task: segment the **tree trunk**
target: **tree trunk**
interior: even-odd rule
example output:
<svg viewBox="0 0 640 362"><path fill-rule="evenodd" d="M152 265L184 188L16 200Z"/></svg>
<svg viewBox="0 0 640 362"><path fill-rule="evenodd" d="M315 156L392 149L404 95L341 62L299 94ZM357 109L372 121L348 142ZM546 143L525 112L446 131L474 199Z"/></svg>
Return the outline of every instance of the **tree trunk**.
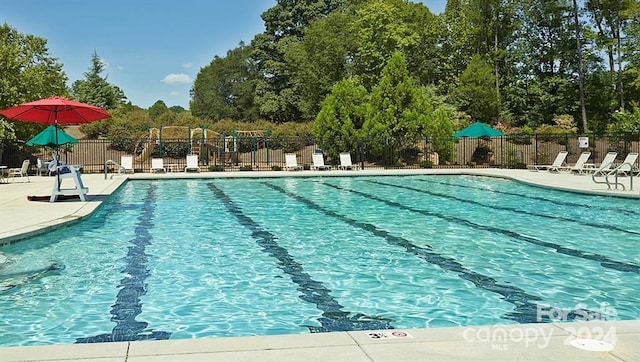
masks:
<svg viewBox="0 0 640 362"><path fill-rule="evenodd" d="M579 87L580 94L581 114L582 118L583 132L588 132L587 118L586 111L584 91L584 78L582 62L581 41L580 28L578 10L577 0L573 0L574 13L575 31L577 45L576 52L578 63Z"/></svg>

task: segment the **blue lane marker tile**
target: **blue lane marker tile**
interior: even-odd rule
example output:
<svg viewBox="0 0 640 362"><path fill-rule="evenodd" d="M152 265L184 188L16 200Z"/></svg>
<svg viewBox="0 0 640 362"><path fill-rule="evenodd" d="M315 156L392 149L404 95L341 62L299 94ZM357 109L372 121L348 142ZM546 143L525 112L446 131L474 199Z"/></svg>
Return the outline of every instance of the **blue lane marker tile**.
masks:
<svg viewBox="0 0 640 362"><path fill-rule="evenodd" d="M390 244L404 248L408 252L421 259L442 269L456 273L459 277L472 283L479 288L501 295L503 300L514 305L515 309L511 312L507 313L504 318L522 323L550 322L551 320L548 315L538 316L538 302L542 298L529 294L521 288L510 285L501 284L491 277L481 274L467 268L453 258L445 257L426 248L415 245L409 240L391 234L375 225L353 219L322 207L310 200L273 184L265 182L263 184L292 198L304 204L308 207L329 216L340 220L352 226L369 232L376 236L384 239ZM383 202L387 201L368 194L321 182L320 184L344 191L355 193L370 199ZM591 316L598 313L587 310L572 310L567 312L567 320L571 321L581 317L584 312L589 312ZM398 206L394 202L392 206Z"/></svg>
<svg viewBox="0 0 640 362"><path fill-rule="evenodd" d="M321 326L304 326L313 333L339 331L370 330L393 329L389 320L379 317L344 311L344 307L330 294L331 291L320 282L313 279L295 259L289 254L287 250L278 244L275 236L263 228L240 209L229 196L213 184L208 184L209 188L214 192L215 196L223 202L229 213L236 217L239 223L252 232L252 236L265 253L278 260L277 266L290 277L293 282L298 286L297 290L303 293L298 297L308 303L315 304L322 313L322 317L318 318Z"/></svg>
<svg viewBox="0 0 640 362"><path fill-rule="evenodd" d="M596 205L587 205L575 202L555 200L537 196L522 194L514 192L491 190L481 187L470 185L462 185L438 181L431 179L416 179L421 182L437 184L459 188L474 189L490 193L507 195L550 203L558 205L574 207L589 208L589 210L593 210L612 211L618 213L622 213L630 215L636 215L640 213L634 210ZM435 177L442 177L440 176L432 176Z"/></svg>
<svg viewBox="0 0 640 362"><path fill-rule="evenodd" d="M135 237L131 242L126 258L126 265L122 272L125 276L120 280L120 290L117 295L116 301L111 310L111 320L117 324L110 333L84 338L78 338L75 343L90 343L149 340L168 340L172 333L147 329L149 323L136 321L136 317L141 313L142 309L141 297L146 294L147 288L145 281L150 274L147 266L148 256L145 251L146 246L151 244L152 237L149 231L154 225L153 221L156 199L156 185L152 184L146 194L137 222L135 230Z"/></svg>
<svg viewBox="0 0 640 362"><path fill-rule="evenodd" d="M604 267L620 271L640 274L640 266L611 259L603 255L566 247L553 243L540 240L519 234L519 233L490 226L478 224L464 219L428 211L417 209L395 202L387 200L368 194L357 191L349 190L352 192L387 204L391 206L418 213L439 218L455 223L462 224L466 226L508 236L512 240L518 240L539 246L553 249L558 253L579 258L598 262ZM479 203L474 201L466 200L415 188L373 181L368 181L372 183L400 188L451 199L462 202L474 204L486 207ZM540 214L524 212L535 216L543 216L562 220L575 222L575 220L558 217L552 217ZM637 233L603 225L602 229L608 229L621 231L629 233L638 234ZM522 212L522 211L510 208L493 206L494 209L502 209L514 212ZM583 223L585 225L597 227L597 224ZM327 186L336 187L331 185Z"/></svg>

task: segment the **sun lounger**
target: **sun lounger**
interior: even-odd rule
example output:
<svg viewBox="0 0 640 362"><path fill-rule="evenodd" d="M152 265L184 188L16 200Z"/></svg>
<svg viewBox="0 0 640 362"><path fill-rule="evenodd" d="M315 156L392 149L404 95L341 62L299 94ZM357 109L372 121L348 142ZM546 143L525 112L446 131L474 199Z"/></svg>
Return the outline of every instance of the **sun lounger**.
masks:
<svg viewBox="0 0 640 362"><path fill-rule="evenodd" d="M133 156L129 155L122 155L121 158L119 173L134 173L133 162Z"/></svg>
<svg viewBox="0 0 640 362"><path fill-rule="evenodd" d="M315 153L312 155L313 165L313 169L316 170L331 170L331 166L325 165L324 162L324 155L321 153Z"/></svg>
<svg viewBox="0 0 640 362"><path fill-rule="evenodd" d="M551 165L527 165L527 168L531 171L539 171L543 170L559 172L558 171L565 166L565 160L568 154L568 151L560 151L557 155L554 161Z"/></svg>
<svg viewBox="0 0 640 362"><path fill-rule="evenodd" d="M628 176L637 170L634 165L638 157L638 153L634 152L630 152L625 158L622 163L610 171L609 170L609 174L616 174L619 176Z"/></svg>
<svg viewBox="0 0 640 362"><path fill-rule="evenodd" d="M285 154L285 165L284 170L293 171L298 170L302 170L303 168L304 167L298 165L297 162L297 158L295 154L293 153L289 153Z"/></svg>
<svg viewBox="0 0 640 362"><path fill-rule="evenodd" d="M166 173L166 169L163 164L163 159L161 158L152 158L151 170L149 170L153 173L154 172L161 172Z"/></svg>
<svg viewBox="0 0 640 362"><path fill-rule="evenodd" d="M593 176L606 176L609 172L617 156L617 152L609 152L605 157L599 167L594 171Z"/></svg>
<svg viewBox="0 0 640 362"><path fill-rule="evenodd" d="M591 155L591 152L585 151L580 156L576 162L569 170L574 173L578 173L580 174L593 172L594 168L591 166L586 166L589 159Z"/></svg>
<svg viewBox="0 0 640 362"><path fill-rule="evenodd" d="M351 159L350 153L346 152L342 152L341 154L340 152L340 166L338 166L338 169L343 170L356 170L360 168L356 165L353 165Z"/></svg>
<svg viewBox="0 0 640 362"><path fill-rule="evenodd" d="M186 156L186 166L184 170L186 172L192 171L199 172L200 170L199 166L198 165L198 155L194 154L191 154Z"/></svg>

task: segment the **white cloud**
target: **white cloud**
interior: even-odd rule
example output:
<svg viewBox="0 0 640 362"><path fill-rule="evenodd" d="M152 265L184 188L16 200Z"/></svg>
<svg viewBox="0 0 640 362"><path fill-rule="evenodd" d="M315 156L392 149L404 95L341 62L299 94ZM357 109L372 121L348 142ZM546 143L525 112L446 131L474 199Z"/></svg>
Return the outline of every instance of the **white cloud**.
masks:
<svg viewBox="0 0 640 362"><path fill-rule="evenodd" d="M182 65L183 67L188 69L193 67L193 63L191 62L187 62Z"/></svg>
<svg viewBox="0 0 640 362"><path fill-rule="evenodd" d="M173 91L169 93L171 94L170 95L175 97L177 96L181 96L182 94L182 92L177 91Z"/></svg>
<svg viewBox="0 0 640 362"><path fill-rule="evenodd" d="M187 75L182 73L178 74L172 73L164 77L165 78L161 81L164 83L172 85L177 84L184 84L192 82L192 79Z"/></svg>

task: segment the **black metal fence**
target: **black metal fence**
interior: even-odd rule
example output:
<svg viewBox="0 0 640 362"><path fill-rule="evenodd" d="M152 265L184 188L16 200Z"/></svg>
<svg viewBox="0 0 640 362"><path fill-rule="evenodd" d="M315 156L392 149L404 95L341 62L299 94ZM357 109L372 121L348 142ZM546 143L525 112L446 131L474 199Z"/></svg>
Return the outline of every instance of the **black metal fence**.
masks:
<svg viewBox="0 0 640 362"><path fill-rule="evenodd" d="M594 136L562 135L529 135L519 134L492 138L424 139L411 142L392 140L356 140L351 142L351 149L338 150L349 152L353 163L365 169L378 168L419 168L442 167L456 168L479 167L524 168L530 164L550 164L559 151L568 151L567 163L574 163L583 151L591 151L591 163L599 163L607 152L616 151L621 160L627 153L640 151L638 139L622 135ZM129 139L109 140L80 140L77 144L64 146L60 148L61 159L67 163L83 165L83 172L90 173L112 172L116 172L123 155L132 155L134 160L133 167L136 172L150 172L152 158L163 158L164 166L175 171L185 170L187 154L197 154L201 171L249 171L279 170L285 166L285 153L296 153L298 165L311 169L313 152L324 152L326 165L340 165L338 151L323 150L323 144L312 137L286 138L254 137L224 137L213 139L188 140L182 139L144 140ZM37 172L37 159L50 160L53 149L46 147L26 147L20 151L5 150L0 154L2 166L18 167L26 157L31 160L33 173Z"/></svg>

